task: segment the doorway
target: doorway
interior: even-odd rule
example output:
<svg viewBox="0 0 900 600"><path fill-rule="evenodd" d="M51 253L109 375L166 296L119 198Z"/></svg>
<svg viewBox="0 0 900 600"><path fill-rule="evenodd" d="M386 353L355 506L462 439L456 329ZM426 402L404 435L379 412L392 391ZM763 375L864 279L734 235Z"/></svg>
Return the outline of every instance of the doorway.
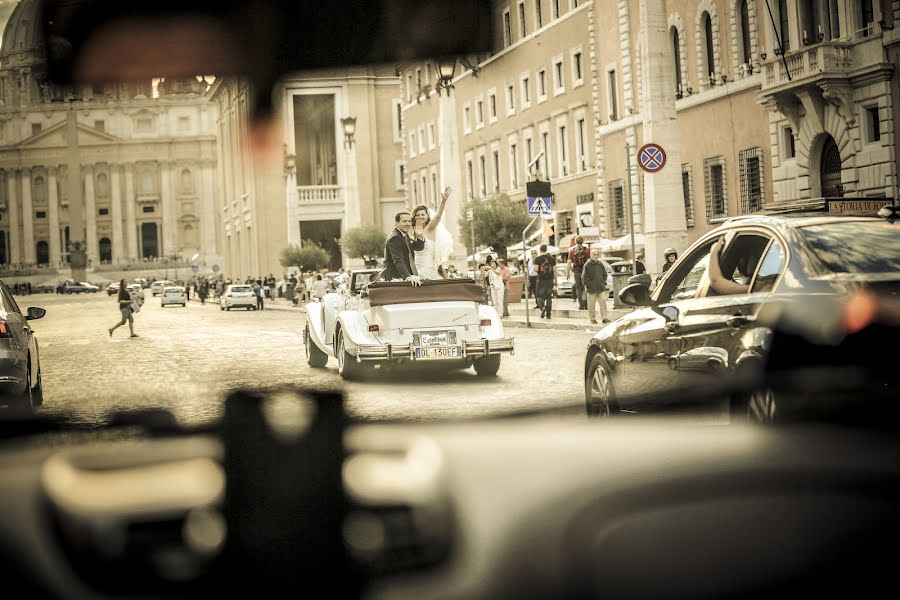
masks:
<svg viewBox="0 0 900 600"><path fill-rule="evenodd" d="M45 241L39 241L36 245L36 261L38 265L43 266L47 266L49 263L49 244Z"/></svg>
<svg viewBox="0 0 900 600"><path fill-rule="evenodd" d="M829 135L827 135L823 146L820 165L822 196L826 198L836 198L843 197L843 189L841 183L841 159L839 149L833 138Z"/></svg>
<svg viewBox="0 0 900 600"><path fill-rule="evenodd" d="M158 227L156 223L141 223L141 258L156 258L159 256L158 233Z"/></svg>

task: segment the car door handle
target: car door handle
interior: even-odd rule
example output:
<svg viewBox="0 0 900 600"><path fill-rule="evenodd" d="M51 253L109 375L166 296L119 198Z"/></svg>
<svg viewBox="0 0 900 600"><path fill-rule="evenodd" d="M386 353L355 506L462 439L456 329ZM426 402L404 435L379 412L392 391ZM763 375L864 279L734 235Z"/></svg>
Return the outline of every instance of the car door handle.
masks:
<svg viewBox="0 0 900 600"><path fill-rule="evenodd" d="M726 325L733 328L739 328L744 326L748 324L753 321L753 317L738 315L734 315L725 320Z"/></svg>
<svg viewBox="0 0 900 600"><path fill-rule="evenodd" d="M23 325L23 332L30 335L32 332L33 331L29 326L25 325L24 327Z"/></svg>

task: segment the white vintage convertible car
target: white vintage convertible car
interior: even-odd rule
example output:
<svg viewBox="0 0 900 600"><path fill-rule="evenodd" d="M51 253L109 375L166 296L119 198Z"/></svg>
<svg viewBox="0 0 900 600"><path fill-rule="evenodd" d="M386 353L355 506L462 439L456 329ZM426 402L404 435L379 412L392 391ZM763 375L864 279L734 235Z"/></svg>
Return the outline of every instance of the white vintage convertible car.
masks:
<svg viewBox="0 0 900 600"><path fill-rule="evenodd" d="M340 374L346 379L358 379L377 365L393 365L412 362L446 363L447 367L462 368L473 366L478 375L493 376L499 370L502 353L513 353L514 339L505 336L501 319L494 308L481 303L481 288L471 279L425 281L422 286L414 287L410 283L371 281L377 278L378 270L354 271L349 289L327 294L321 301L307 304L307 323L304 337L307 361L310 366L320 368L326 366L329 356L337 359Z"/></svg>

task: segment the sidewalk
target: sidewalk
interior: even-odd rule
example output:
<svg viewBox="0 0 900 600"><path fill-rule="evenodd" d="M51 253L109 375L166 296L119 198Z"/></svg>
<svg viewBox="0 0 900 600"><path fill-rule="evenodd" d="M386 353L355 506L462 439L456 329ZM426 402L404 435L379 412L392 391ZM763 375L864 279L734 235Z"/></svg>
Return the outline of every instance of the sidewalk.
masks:
<svg viewBox="0 0 900 600"><path fill-rule="evenodd" d="M534 329L599 330L603 323L591 324L588 315L588 311L578 309L577 303L574 299L566 298L553 299L553 307L550 319L540 319L540 309L535 308L535 304L531 304L530 316L530 327ZM504 327L526 327L526 308L524 297L521 302L510 304L509 309L510 316L503 319ZM607 317L611 320L615 320L631 311L631 307L613 309L613 299L607 299L608 312ZM597 312L598 321L600 321L599 306ZM530 302L536 302L531 297Z"/></svg>

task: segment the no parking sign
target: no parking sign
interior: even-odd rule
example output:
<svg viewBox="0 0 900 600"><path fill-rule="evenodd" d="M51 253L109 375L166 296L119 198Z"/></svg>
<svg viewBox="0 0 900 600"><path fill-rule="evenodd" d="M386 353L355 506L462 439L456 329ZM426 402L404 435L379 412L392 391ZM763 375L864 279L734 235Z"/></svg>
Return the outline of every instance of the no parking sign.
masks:
<svg viewBox="0 0 900 600"><path fill-rule="evenodd" d="M661 170L666 165L666 155L664 149L659 145L652 143L648 143L641 147L638 153L638 163L641 169L649 173L655 173Z"/></svg>

